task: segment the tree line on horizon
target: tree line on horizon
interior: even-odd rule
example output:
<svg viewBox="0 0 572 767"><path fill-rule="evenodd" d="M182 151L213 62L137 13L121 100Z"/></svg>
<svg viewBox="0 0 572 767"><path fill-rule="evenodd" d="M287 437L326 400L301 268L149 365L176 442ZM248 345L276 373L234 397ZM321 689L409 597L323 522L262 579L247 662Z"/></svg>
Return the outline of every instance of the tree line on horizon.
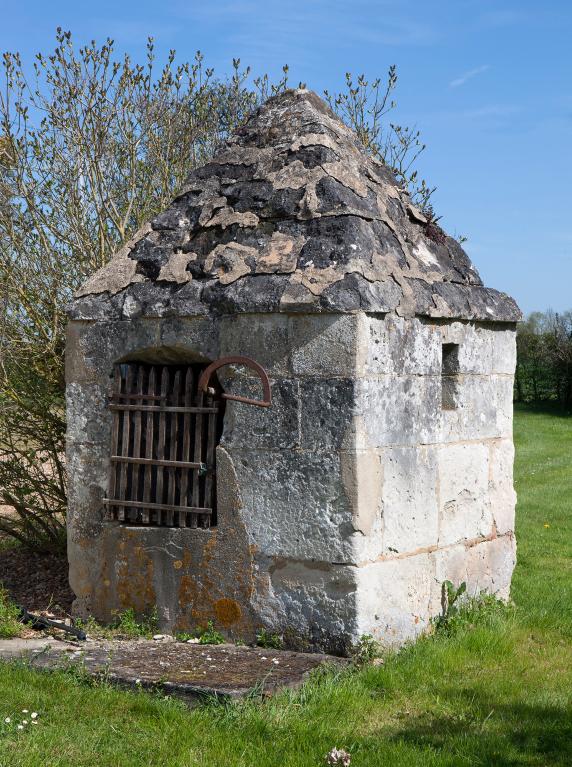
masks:
<svg viewBox="0 0 572 767"><path fill-rule="evenodd" d="M545 312L533 312L517 328L517 362L514 393L516 402L540 405L547 404L559 407L565 410L572 410L572 310L560 313L549 310Z"/></svg>

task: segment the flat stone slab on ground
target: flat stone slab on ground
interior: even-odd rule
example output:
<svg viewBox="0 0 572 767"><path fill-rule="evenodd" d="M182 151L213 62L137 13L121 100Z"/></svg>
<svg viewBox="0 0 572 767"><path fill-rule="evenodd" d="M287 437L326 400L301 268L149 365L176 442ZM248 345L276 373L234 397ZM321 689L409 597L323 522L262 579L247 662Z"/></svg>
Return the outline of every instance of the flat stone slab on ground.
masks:
<svg viewBox="0 0 572 767"><path fill-rule="evenodd" d="M137 640L129 641L91 641L75 644L45 638L28 640L0 640L0 660L11 660L24 657L37 669L55 669L74 664L82 666L89 675L101 676L121 686L155 688L189 701L208 694L231 698L240 698L258 689L261 694L270 695L284 688L296 688L306 680L311 671L325 664L344 665L348 660L326 655L272 650L231 645L203 645L164 641Z"/></svg>

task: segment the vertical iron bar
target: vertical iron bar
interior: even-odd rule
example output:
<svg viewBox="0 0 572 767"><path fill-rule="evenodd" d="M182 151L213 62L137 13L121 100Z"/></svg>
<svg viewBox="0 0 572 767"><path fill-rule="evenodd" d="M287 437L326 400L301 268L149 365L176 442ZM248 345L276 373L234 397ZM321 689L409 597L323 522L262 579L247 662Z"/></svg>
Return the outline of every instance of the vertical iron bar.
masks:
<svg viewBox="0 0 572 767"><path fill-rule="evenodd" d="M149 459L153 459L154 420L155 416L155 412L147 412L147 416L145 436L145 458ZM151 465L146 465L144 472L144 478L143 501L147 503L151 502L151 495L153 468ZM152 366L149 373L147 388L147 393L151 395L155 395L156 385L156 367ZM150 524L150 511L148 507L143 507L142 512L142 520L144 524ZM148 400L149 404L154 404L154 400Z"/></svg>
<svg viewBox="0 0 572 767"><path fill-rule="evenodd" d="M162 461L165 457L167 417L166 412L159 412L159 428L157 450L157 458ZM161 375L161 395L160 406L167 406L167 401L169 382L169 371L167 366L162 366ZM156 499L156 503L164 503L163 495L164 477L165 471L164 467L157 466ZM164 524L163 512L157 509L157 524L160 525Z"/></svg>
<svg viewBox="0 0 572 767"><path fill-rule="evenodd" d="M175 468L168 468L168 481L167 504L173 508L166 511L166 525L173 526L175 521L174 516L175 515L174 508L175 507L177 478ZM177 454L179 426L179 414L175 412L169 414L170 420L170 430L169 437L170 441L169 450L169 454L170 460L177 461ZM176 370L174 374L172 388L172 405L179 406L181 375L180 370Z"/></svg>
<svg viewBox="0 0 572 767"><path fill-rule="evenodd" d="M131 454L133 458L141 457L142 416L142 410L137 410L133 412L133 448ZM130 500L136 501L140 500L139 495L139 482L141 466L137 464L133 464L131 468L131 487ZM136 395L142 395L144 391L144 366L141 364L134 366L137 376L135 387ZM129 511L130 520L137 523L140 511L141 510L133 506ZM142 405L143 401L138 398L135 404Z"/></svg>
<svg viewBox="0 0 572 767"><path fill-rule="evenodd" d="M207 441L205 461L207 469L204 486L204 501L203 506L214 510L213 496L215 476L215 461L217 413L209 413L207 423ZM207 515L202 515L201 520L201 526L205 528L209 527L211 518ZM213 398L209 397L207 401L210 407L213 403Z"/></svg>
<svg viewBox="0 0 572 767"><path fill-rule="evenodd" d="M194 456L193 461L199 463L203 463L202 454L202 438L203 424L205 413L195 413L195 425ZM201 506L200 489L201 479L198 471L195 471L193 475L192 498L191 506L196 507ZM197 406L202 408L204 398L202 392L198 391L196 396ZM191 528L197 528L197 515L193 514L191 518Z"/></svg>
<svg viewBox="0 0 572 767"><path fill-rule="evenodd" d="M130 411L124 411L122 415L122 442L120 455L125 456L129 455L130 428L131 416ZM119 493L118 498L122 500L128 500L128 464L122 463L120 468L119 487ZM133 365L128 363L124 394L127 395L131 394L133 379ZM125 521L127 511L125 507L119 505L117 513L119 521Z"/></svg>
<svg viewBox="0 0 572 767"><path fill-rule="evenodd" d="M185 413L183 417L182 451L181 460L188 463L191 459L190 453L191 439L191 413ZM184 386L184 396L183 403L184 407L188 407L192 406L193 396L193 371L191 366L189 365L186 370ZM186 469L181 469L180 502L181 506L188 506L189 476L192 470ZM181 512L179 515L179 524L182 528L187 526L187 514Z"/></svg>

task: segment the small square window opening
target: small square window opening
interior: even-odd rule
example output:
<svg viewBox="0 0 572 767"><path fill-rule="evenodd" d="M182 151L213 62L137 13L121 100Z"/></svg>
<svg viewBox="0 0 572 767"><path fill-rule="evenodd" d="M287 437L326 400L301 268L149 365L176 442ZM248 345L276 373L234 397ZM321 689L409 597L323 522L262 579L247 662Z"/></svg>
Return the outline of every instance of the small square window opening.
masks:
<svg viewBox="0 0 572 767"><path fill-rule="evenodd" d="M459 344L447 343L442 345L442 366L441 370L442 378L442 410L452 410L458 408L459 382L459 375L460 371L459 364Z"/></svg>

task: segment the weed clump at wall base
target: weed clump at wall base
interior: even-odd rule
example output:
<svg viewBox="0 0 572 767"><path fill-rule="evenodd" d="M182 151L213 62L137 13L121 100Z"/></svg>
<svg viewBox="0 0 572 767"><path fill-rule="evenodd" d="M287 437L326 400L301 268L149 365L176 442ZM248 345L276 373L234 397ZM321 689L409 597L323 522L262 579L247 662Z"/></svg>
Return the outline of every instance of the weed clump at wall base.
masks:
<svg viewBox="0 0 572 767"><path fill-rule="evenodd" d="M216 645L225 643L225 637L220 632L215 629L212 621L208 621L207 627L198 631L199 644L209 644Z"/></svg>
<svg viewBox="0 0 572 767"><path fill-rule="evenodd" d="M483 593L460 601L460 597L467 593L465 581L456 589L449 580L442 583L442 613L432 621L435 637L444 636L450 637L479 628L485 628L491 630L501 630L501 626L513 613L513 607L499 599L494 595Z"/></svg>
<svg viewBox="0 0 572 767"><path fill-rule="evenodd" d="M126 610L117 613L113 628L118 634L126 636L129 638L151 638L158 630L159 623L156 609L154 609L150 615L137 618L132 607Z"/></svg>
<svg viewBox="0 0 572 767"><path fill-rule="evenodd" d="M256 636L256 644L258 647L278 650L283 648L283 639L279 634L266 632L268 631L262 627Z"/></svg>

